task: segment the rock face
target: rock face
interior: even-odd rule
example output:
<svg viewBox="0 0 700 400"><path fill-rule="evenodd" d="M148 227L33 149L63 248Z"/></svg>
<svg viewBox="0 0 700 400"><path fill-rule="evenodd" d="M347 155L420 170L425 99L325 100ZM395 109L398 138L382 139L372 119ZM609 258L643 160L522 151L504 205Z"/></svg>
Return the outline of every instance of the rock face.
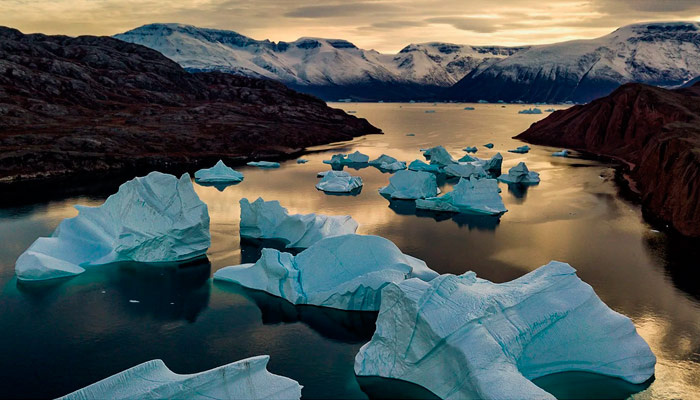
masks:
<svg viewBox="0 0 700 400"><path fill-rule="evenodd" d="M589 104L555 112L516 137L529 142L579 150L615 158L626 162L630 168L629 175L641 197L642 206L656 219L670 225L681 233L690 236L700 236L700 84L677 90L669 90L638 84L626 84L605 97L594 101Z"/></svg>
<svg viewBox="0 0 700 400"><path fill-rule="evenodd" d="M356 375L394 378L419 384L443 399L540 399L555 398L534 384L530 379L565 371L587 371L620 378L633 383L642 383L653 375L656 360L648 345L638 334L631 320L607 307L598 297L590 286L579 279L572 267L564 263L554 261L513 281L499 284L477 278L473 271L459 276L444 274L428 282L414 279L388 284L383 290L376 330L370 342L361 348L355 359Z"/></svg>
<svg viewBox="0 0 700 400"><path fill-rule="evenodd" d="M210 245L209 218L207 207L195 193L189 175L185 174L179 179L172 175L153 172L145 177L138 177L121 185L118 192L110 197L99 207L76 206L79 212L78 216L63 220L51 237L38 238L16 261L16 275L21 280L42 280L82 274L85 266L106 264L121 261L131 261L149 263L182 261L194 258L205 254Z"/></svg>
<svg viewBox="0 0 700 400"><path fill-rule="evenodd" d="M136 366L107 378L60 398L62 400L117 399L198 399L217 400L240 399L274 399L285 400L300 399L302 386L292 379L269 373L266 368L270 356L258 356L242 360L203 372L185 375L176 374L169 370L162 360L152 360Z"/></svg>
<svg viewBox="0 0 700 400"><path fill-rule="evenodd" d="M108 37L25 35L14 29L0 27L0 183L22 182L46 178L96 174L128 170L130 174L187 166L210 166L220 159L228 163L251 157L284 155L302 147L349 139L355 136L381 132L366 121L328 107L319 99L295 92L276 82L220 73L188 73L177 64L154 50Z"/></svg>

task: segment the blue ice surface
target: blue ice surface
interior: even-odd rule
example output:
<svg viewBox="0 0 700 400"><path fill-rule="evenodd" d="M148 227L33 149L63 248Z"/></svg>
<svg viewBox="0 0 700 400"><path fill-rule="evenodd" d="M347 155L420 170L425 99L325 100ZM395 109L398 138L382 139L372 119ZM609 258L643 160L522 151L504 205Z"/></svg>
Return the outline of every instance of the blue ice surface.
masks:
<svg viewBox="0 0 700 400"><path fill-rule="evenodd" d="M486 143L488 144L484 144L483 146L490 149L494 147L494 144L492 143Z"/></svg>
<svg viewBox="0 0 700 400"><path fill-rule="evenodd" d="M540 181L539 173L529 170L524 162L520 162L515 166L511 168L507 174L503 174L497 178L499 181L510 184L520 184L529 185L538 184Z"/></svg>
<svg viewBox="0 0 700 400"><path fill-rule="evenodd" d="M525 109L518 111L518 114L542 114L542 110L536 107L535 108L531 108Z"/></svg>
<svg viewBox="0 0 700 400"><path fill-rule="evenodd" d="M437 184L436 176L432 173L421 171L404 170L397 172L390 177L388 185L379 189L379 193L383 195L388 196L394 199L418 199L437 196L439 192Z"/></svg>
<svg viewBox="0 0 700 400"><path fill-rule="evenodd" d="M570 155L570 151L566 149L562 149L561 151L555 152L552 153L552 156L557 157L567 157Z"/></svg>
<svg viewBox="0 0 700 400"><path fill-rule="evenodd" d="M522 145L524 146L520 146L515 149L508 150L508 152L514 153L518 153L523 154L528 153L531 148L527 145Z"/></svg>
<svg viewBox="0 0 700 400"><path fill-rule="evenodd" d="M361 177L353 176L349 173L345 171L326 171L321 180L316 184L316 188L325 192L332 193L348 193L360 188L363 184Z"/></svg>
<svg viewBox="0 0 700 400"><path fill-rule="evenodd" d="M461 178L451 192L446 193L442 196L416 200L416 208L421 209L447 212L481 214L499 216L507 211L500 195L500 191L497 181L494 179Z"/></svg>
<svg viewBox="0 0 700 400"><path fill-rule="evenodd" d="M278 168L280 167L280 163L276 162L264 161L253 161L247 163L248 166L252 166L262 168Z"/></svg>
<svg viewBox="0 0 700 400"><path fill-rule="evenodd" d="M220 160L212 167L207 169L201 169L195 172L195 181L203 183L212 183L235 182L241 182L244 178L243 174L225 165L224 161Z"/></svg>

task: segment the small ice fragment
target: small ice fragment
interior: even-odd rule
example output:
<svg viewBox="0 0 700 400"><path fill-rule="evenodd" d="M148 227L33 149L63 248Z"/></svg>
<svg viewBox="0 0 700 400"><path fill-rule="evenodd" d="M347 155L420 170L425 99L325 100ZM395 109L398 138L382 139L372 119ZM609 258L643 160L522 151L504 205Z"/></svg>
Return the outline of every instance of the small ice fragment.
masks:
<svg viewBox="0 0 700 400"><path fill-rule="evenodd" d="M488 144L484 144L483 146L490 149L494 147L494 144L492 143L486 143Z"/></svg>
<svg viewBox="0 0 700 400"><path fill-rule="evenodd" d="M296 163L299 164L304 164L308 162L309 161L308 159L300 158L296 160Z"/></svg>
<svg viewBox="0 0 700 400"><path fill-rule="evenodd" d="M529 152L530 148L528 145L524 145L516 148L517 149L508 150L508 152L514 153L518 153L523 154Z"/></svg>
<svg viewBox="0 0 700 400"><path fill-rule="evenodd" d="M503 174L497 178L498 180L509 184L536 184L540 182L539 173L529 170L524 162L520 162L509 170L508 174Z"/></svg>
<svg viewBox="0 0 700 400"><path fill-rule="evenodd" d="M568 157L570 153L569 150L565 149L563 149L560 151L552 153L552 156L559 157Z"/></svg>
<svg viewBox="0 0 700 400"><path fill-rule="evenodd" d="M139 300L135 300L131 299L133 300L129 300L129 303L140 303L140 302Z"/></svg>
<svg viewBox="0 0 700 400"><path fill-rule="evenodd" d="M328 171L316 185L316 188L325 192L332 193L348 193L363 186L363 183L360 177L351 175L347 172L343 171Z"/></svg>
<svg viewBox="0 0 700 400"><path fill-rule="evenodd" d="M476 153L478 150L476 146L470 146L466 147L462 150L468 153Z"/></svg>
<svg viewBox="0 0 700 400"><path fill-rule="evenodd" d="M248 166L252 166L262 168L278 168L280 167L280 163L276 162L264 161L253 161L247 163Z"/></svg>
<svg viewBox="0 0 700 400"><path fill-rule="evenodd" d="M530 108L518 111L519 114L542 114L542 110L538 108L534 107L536 108Z"/></svg>

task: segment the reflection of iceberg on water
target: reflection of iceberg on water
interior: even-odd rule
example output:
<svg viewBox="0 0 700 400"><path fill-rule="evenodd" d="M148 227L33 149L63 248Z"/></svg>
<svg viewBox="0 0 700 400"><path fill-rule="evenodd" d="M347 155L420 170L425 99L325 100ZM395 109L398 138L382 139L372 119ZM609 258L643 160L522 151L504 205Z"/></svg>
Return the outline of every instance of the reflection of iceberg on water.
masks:
<svg viewBox="0 0 700 400"><path fill-rule="evenodd" d="M390 240L377 236L352 234L323 239L295 256L272 249L263 249L261 258L254 264L245 264L222 268L214 273L214 279L237 283L248 288L264 291L287 300L294 304L308 304L345 310L374 311L379 309L381 288L392 282L399 282L412 277L429 280L437 276L423 261L402 253Z"/></svg>
<svg viewBox="0 0 700 400"><path fill-rule="evenodd" d="M586 371L620 378L632 383L643 383L654 374L655 358L648 345L637 333L631 320L607 307L596 295L592 288L577 277L574 269L567 264L554 261L513 281L499 284L478 278L473 271L459 276L443 274L429 282L413 279L387 285L383 291L376 331L371 341L361 348L355 359L355 373L361 376L379 376L413 382L427 388L441 398L450 399L486 398L491 399L532 398L553 398L553 396L534 384L532 379L564 371Z"/></svg>
<svg viewBox="0 0 700 400"><path fill-rule="evenodd" d="M114 375L60 398L64 400L105 399L205 399L209 400L216 399L226 400L231 399L300 399L302 386L292 379L270 373L266 368L270 357L265 355L245 359L199 373L182 375L172 372L161 359L146 362Z"/></svg>
<svg viewBox="0 0 700 400"><path fill-rule="evenodd" d="M358 223L348 215L340 216L330 216L312 213L308 214L289 214L288 210L280 205L279 201L265 201L260 197L251 204L247 198L241 198L240 203L241 210L240 235L244 237L260 239L280 239L286 243L286 247L295 248L306 248L326 237L338 236L346 234L355 233L358 227Z"/></svg>
<svg viewBox="0 0 700 400"><path fill-rule="evenodd" d="M441 196L416 200L416 208L421 209L445 212L468 213L491 215L500 215L507 211L502 201L497 181L493 179L485 179L461 178L457 185L454 186L452 191Z"/></svg>
<svg viewBox="0 0 700 400"><path fill-rule="evenodd" d="M112 195L99 207L76 206L79 212L78 216L63 220L51 237L37 239L16 261L16 275L21 280L41 280L76 275L85 271L83 267L123 261L150 263L183 261L204 255L210 246L209 217L206 205L197 197L188 174L184 174L179 179L172 175L153 172L144 177L137 177L121 185L117 193Z"/></svg>

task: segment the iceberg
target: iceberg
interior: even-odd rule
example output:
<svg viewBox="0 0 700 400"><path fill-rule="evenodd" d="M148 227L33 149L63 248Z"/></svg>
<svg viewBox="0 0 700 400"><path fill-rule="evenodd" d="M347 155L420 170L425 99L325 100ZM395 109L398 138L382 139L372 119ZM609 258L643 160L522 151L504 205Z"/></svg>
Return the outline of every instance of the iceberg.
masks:
<svg viewBox="0 0 700 400"><path fill-rule="evenodd" d="M443 211L489 215L501 215L507 211L502 201L496 179L485 179L461 178L459 182L454 186L452 191L445 194L439 197L434 197L416 200L416 208L421 209L437 211Z"/></svg>
<svg viewBox="0 0 700 400"><path fill-rule="evenodd" d="M306 304L345 310L366 311L378 311L380 302L381 289L391 282L397 283L409 278L432 279L439 275L427 267L423 261L402 253L391 241L378 236L350 234L320 240L296 256L273 249L266 248L262 250L262 257L254 264L247 264L225 267L215 272L214 279L236 283L248 288L260 290L285 299L294 304Z"/></svg>
<svg viewBox="0 0 700 400"><path fill-rule="evenodd" d="M481 99L482 100L478 100L477 103L482 104L487 104L488 102L488 101Z"/></svg>
<svg viewBox="0 0 700 400"><path fill-rule="evenodd" d="M503 174L497 178L498 180L509 184L536 184L540 182L539 173L533 171L529 171L527 167L524 162L520 162L509 170L508 174Z"/></svg>
<svg viewBox="0 0 700 400"><path fill-rule="evenodd" d="M342 171L327 171L319 183L316 184L316 188L325 192L334 193L347 193L360 188L363 184L362 179L359 177L350 175L348 172Z"/></svg>
<svg viewBox="0 0 700 400"><path fill-rule="evenodd" d="M213 167L206 169L201 169L195 172L195 179L197 182L208 183L241 182L244 178L243 174L225 165L224 161L220 160Z"/></svg>
<svg viewBox="0 0 700 400"><path fill-rule="evenodd" d="M476 153L478 150L476 146L467 146L462 150L468 153Z"/></svg>
<svg viewBox="0 0 700 400"><path fill-rule="evenodd" d="M253 162L249 162L245 165L256 167L263 168L278 168L280 167L280 163L276 162L264 161L251 161Z"/></svg>
<svg viewBox="0 0 700 400"><path fill-rule="evenodd" d="M300 399L302 386L292 379L270 373L267 369L269 355L252 357L215 368L207 371L191 374L175 374L160 359L148 361L109 377L60 398L59 400L117 399L199 399L203 400L254 399L277 399L281 400Z"/></svg>
<svg viewBox="0 0 700 400"><path fill-rule="evenodd" d="M398 160L393 157L389 156L385 154L383 154L376 159L369 161L369 164L373 166L378 166L382 164L389 164L397 162Z"/></svg>
<svg viewBox="0 0 700 400"><path fill-rule="evenodd" d="M436 164L442 166L457 163L447 151L443 146L437 146L424 150L424 156L430 160L430 164Z"/></svg>
<svg viewBox="0 0 700 400"><path fill-rule="evenodd" d="M381 156L374 160L369 161L369 165L374 166L381 170L394 172L395 171L402 170L406 169L406 163L398 160L388 155L382 154Z"/></svg>
<svg viewBox="0 0 700 400"><path fill-rule="evenodd" d="M488 177L486 172L479 162L471 162L473 163L455 164L451 164L444 167L444 173L449 176L467 178L472 177L479 178Z"/></svg>
<svg viewBox="0 0 700 400"><path fill-rule="evenodd" d="M508 150L508 152L517 153L523 154L529 152L530 148L528 145L523 145L525 146L520 146L515 149Z"/></svg>
<svg viewBox="0 0 700 400"><path fill-rule="evenodd" d="M413 133L408 133L404 136L415 136L415 134Z"/></svg>
<svg viewBox="0 0 700 400"><path fill-rule="evenodd" d="M179 179L172 175L152 171L148 176L135 178L121 185L116 194L110 195L100 207L75 206L79 213L76 217L64 219L50 237L39 238L17 259L15 269L18 279L27 281L57 278L80 274L85 271L84 267L123 261L130 261L150 263L183 261L204 255L210 246L209 217L206 204L201 201L195 192L189 174L185 173Z"/></svg>
<svg viewBox="0 0 700 400"><path fill-rule="evenodd" d="M437 111L433 110L425 110L425 113L434 113Z"/></svg>
<svg viewBox="0 0 700 400"><path fill-rule="evenodd" d="M552 395L535 385L532 379L564 371L584 371L616 377L635 384L644 382L653 376L656 359L646 342L638 334L631 320L607 307L595 293L592 287L580 280L571 266L565 263L553 261L513 281L498 284L479 278L471 271L459 276L444 274L428 282L414 279L389 284L382 290L382 300L374 336L356 355L354 369L358 376L378 376L412 382L425 387L442 399L555 399Z"/></svg>
<svg viewBox="0 0 700 400"><path fill-rule="evenodd" d="M517 112L520 114L542 114L542 110L538 108L534 107L536 108L532 108L524 109Z"/></svg>
<svg viewBox="0 0 700 400"><path fill-rule="evenodd" d="M420 160L415 160L409 164L408 169L412 171L423 171L439 173L441 170L439 165L434 165L428 164Z"/></svg>
<svg viewBox="0 0 700 400"><path fill-rule="evenodd" d="M308 159L300 158L296 160L296 163L299 164L304 164L308 162L309 161Z"/></svg>
<svg viewBox="0 0 700 400"><path fill-rule="evenodd" d="M490 149L494 147L494 144L492 143L486 143L488 144L484 144L483 146Z"/></svg>
<svg viewBox="0 0 700 400"><path fill-rule="evenodd" d="M358 151L355 151L355 152L348 155L347 158L348 162L353 163L368 163L369 161L369 156L362 153Z"/></svg>
<svg viewBox="0 0 700 400"><path fill-rule="evenodd" d="M474 109L476 108L472 107L467 106L469 107L464 107L464 110L476 110Z"/></svg>
<svg viewBox="0 0 700 400"><path fill-rule="evenodd" d="M543 111L548 112L553 112L557 110L553 108L548 108L550 109L546 109Z"/></svg>
<svg viewBox="0 0 700 400"><path fill-rule="evenodd" d="M261 197L251 203L247 198L242 198L239 203L241 208L240 233L241 237L272 239L278 239L285 242L287 248L307 248L323 238L355 233L359 224L350 216L329 216L317 214L289 214L288 210L280 205L279 201L264 201Z"/></svg>
<svg viewBox="0 0 700 400"><path fill-rule="evenodd" d="M552 153L552 156L559 157L567 157L570 155L570 151L566 149L563 149L560 151Z"/></svg>
<svg viewBox="0 0 700 400"><path fill-rule="evenodd" d="M358 164L367 164L369 161L369 156L366 155L356 150L354 153L348 155L342 154L336 154L332 156L330 160L324 160L323 163L339 166L339 165Z"/></svg>
<svg viewBox="0 0 700 400"><path fill-rule="evenodd" d="M476 157L472 156L468 154L465 154L463 157L457 160L459 162L470 162L479 161L480 159Z"/></svg>
<svg viewBox="0 0 700 400"><path fill-rule="evenodd" d="M437 185L437 180L435 175L428 172L405 170L396 172L389 180L389 185L379 189L379 193L383 195L389 196L394 199L418 199L437 196L439 192Z"/></svg>
<svg viewBox="0 0 700 400"><path fill-rule="evenodd" d="M459 162L464 163L470 163L476 166L479 166L488 172L500 174L503 159L502 154L498 153L489 159L482 159L469 155L468 154L458 160ZM447 170L447 168L444 169Z"/></svg>

